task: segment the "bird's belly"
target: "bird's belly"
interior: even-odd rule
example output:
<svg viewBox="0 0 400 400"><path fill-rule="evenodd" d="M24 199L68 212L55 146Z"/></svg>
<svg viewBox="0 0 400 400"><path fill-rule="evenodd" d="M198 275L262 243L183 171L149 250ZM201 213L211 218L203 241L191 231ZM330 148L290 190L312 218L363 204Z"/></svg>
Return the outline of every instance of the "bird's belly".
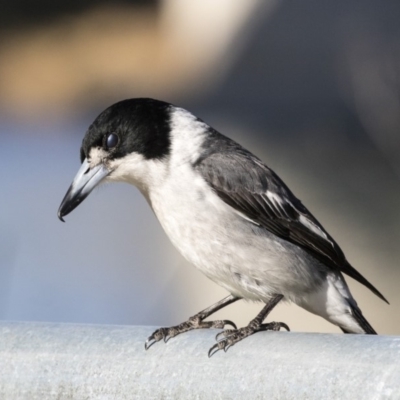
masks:
<svg viewBox="0 0 400 400"><path fill-rule="evenodd" d="M213 200L212 202L198 201L191 199L190 207L177 203L175 207L171 205L167 209L158 204L152 206L160 222L173 244L189 262L193 264L209 278L235 295L249 299L266 301L273 295L279 293L293 300L299 291L308 290L318 284L318 274L313 273L310 263L315 262L313 258L299 248L245 219L224 203L222 206Z"/></svg>

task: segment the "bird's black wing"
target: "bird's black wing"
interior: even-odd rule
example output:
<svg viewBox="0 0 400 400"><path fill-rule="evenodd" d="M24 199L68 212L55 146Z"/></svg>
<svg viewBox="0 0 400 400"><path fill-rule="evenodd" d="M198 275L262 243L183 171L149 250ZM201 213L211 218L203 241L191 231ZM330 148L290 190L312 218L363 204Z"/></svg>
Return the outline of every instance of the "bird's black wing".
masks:
<svg viewBox="0 0 400 400"><path fill-rule="evenodd" d="M256 157L236 143L214 131L211 135L212 139L206 143L204 155L196 162L194 166L222 200L255 223L282 238L301 247L316 258L332 269L340 271L348 275L367 287L380 298L387 302L383 295L356 270L349 264L339 246L322 226L294 195L279 177Z"/></svg>

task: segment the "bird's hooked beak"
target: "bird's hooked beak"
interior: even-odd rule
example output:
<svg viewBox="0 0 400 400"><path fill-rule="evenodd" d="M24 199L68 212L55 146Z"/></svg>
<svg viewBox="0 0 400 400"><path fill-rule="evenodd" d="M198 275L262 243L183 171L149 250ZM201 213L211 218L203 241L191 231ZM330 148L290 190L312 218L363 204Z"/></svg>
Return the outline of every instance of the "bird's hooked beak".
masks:
<svg viewBox="0 0 400 400"><path fill-rule="evenodd" d="M99 164L92 168L90 166L86 158L80 168L59 207L58 214L59 219L64 222L63 217L68 214L76 208L91 192L111 171L102 163Z"/></svg>

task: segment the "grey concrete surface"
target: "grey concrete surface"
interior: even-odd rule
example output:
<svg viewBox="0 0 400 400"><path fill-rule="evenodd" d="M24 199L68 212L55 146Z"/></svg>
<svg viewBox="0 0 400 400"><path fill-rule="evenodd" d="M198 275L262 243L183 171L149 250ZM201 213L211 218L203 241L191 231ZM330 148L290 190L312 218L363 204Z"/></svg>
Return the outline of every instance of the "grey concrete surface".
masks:
<svg viewBox="0 0 400 400"><path fill-rule="evenodd" d="M148 351L144 351L144 341L154 328L148 327L2 322L0 328L0 399L235 399L400 399L400 337L333 334L277 333L265 332L254 335L233 347L226 353L220 352L209 359L206 352L213 345L216 331L193 331L170 340L167 344L157 343Z"/></svg>

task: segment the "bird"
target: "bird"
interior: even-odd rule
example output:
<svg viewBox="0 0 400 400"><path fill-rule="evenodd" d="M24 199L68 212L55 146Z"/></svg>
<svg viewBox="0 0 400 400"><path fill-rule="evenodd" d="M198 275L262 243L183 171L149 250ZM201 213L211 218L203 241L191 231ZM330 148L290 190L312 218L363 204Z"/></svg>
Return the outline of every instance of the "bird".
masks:
<svg viewBox="0 0 400 400"><path fill-rule="evenodd" d="M185 258L215 283L227 290L228 296L194 315L179 325L157 329L145 342L146 350L157 342L169 339L190 330L212 328L222 329L208 353L209 357L221 350L225 350L256 332L289 328L285 322L264 322L273 308L281 301L293 303L339 327L344 333L377 334L363 315L344 278L346 274L365 286L381 299L388 303L385 297L348 262L341 248L317 220L273 170L258 158L235 141L220 133L201 119L184 109L163 101L147 98L134 98L117 102L101 112L87 130L80 149L81 166L60 205L57 215L61 220L81 203L102 182L124 182L136 186L146 199L172 243ZM204 321L213 313L241 299L264 303L263 309L247 326L239 328L230 320Z"/></svg>

